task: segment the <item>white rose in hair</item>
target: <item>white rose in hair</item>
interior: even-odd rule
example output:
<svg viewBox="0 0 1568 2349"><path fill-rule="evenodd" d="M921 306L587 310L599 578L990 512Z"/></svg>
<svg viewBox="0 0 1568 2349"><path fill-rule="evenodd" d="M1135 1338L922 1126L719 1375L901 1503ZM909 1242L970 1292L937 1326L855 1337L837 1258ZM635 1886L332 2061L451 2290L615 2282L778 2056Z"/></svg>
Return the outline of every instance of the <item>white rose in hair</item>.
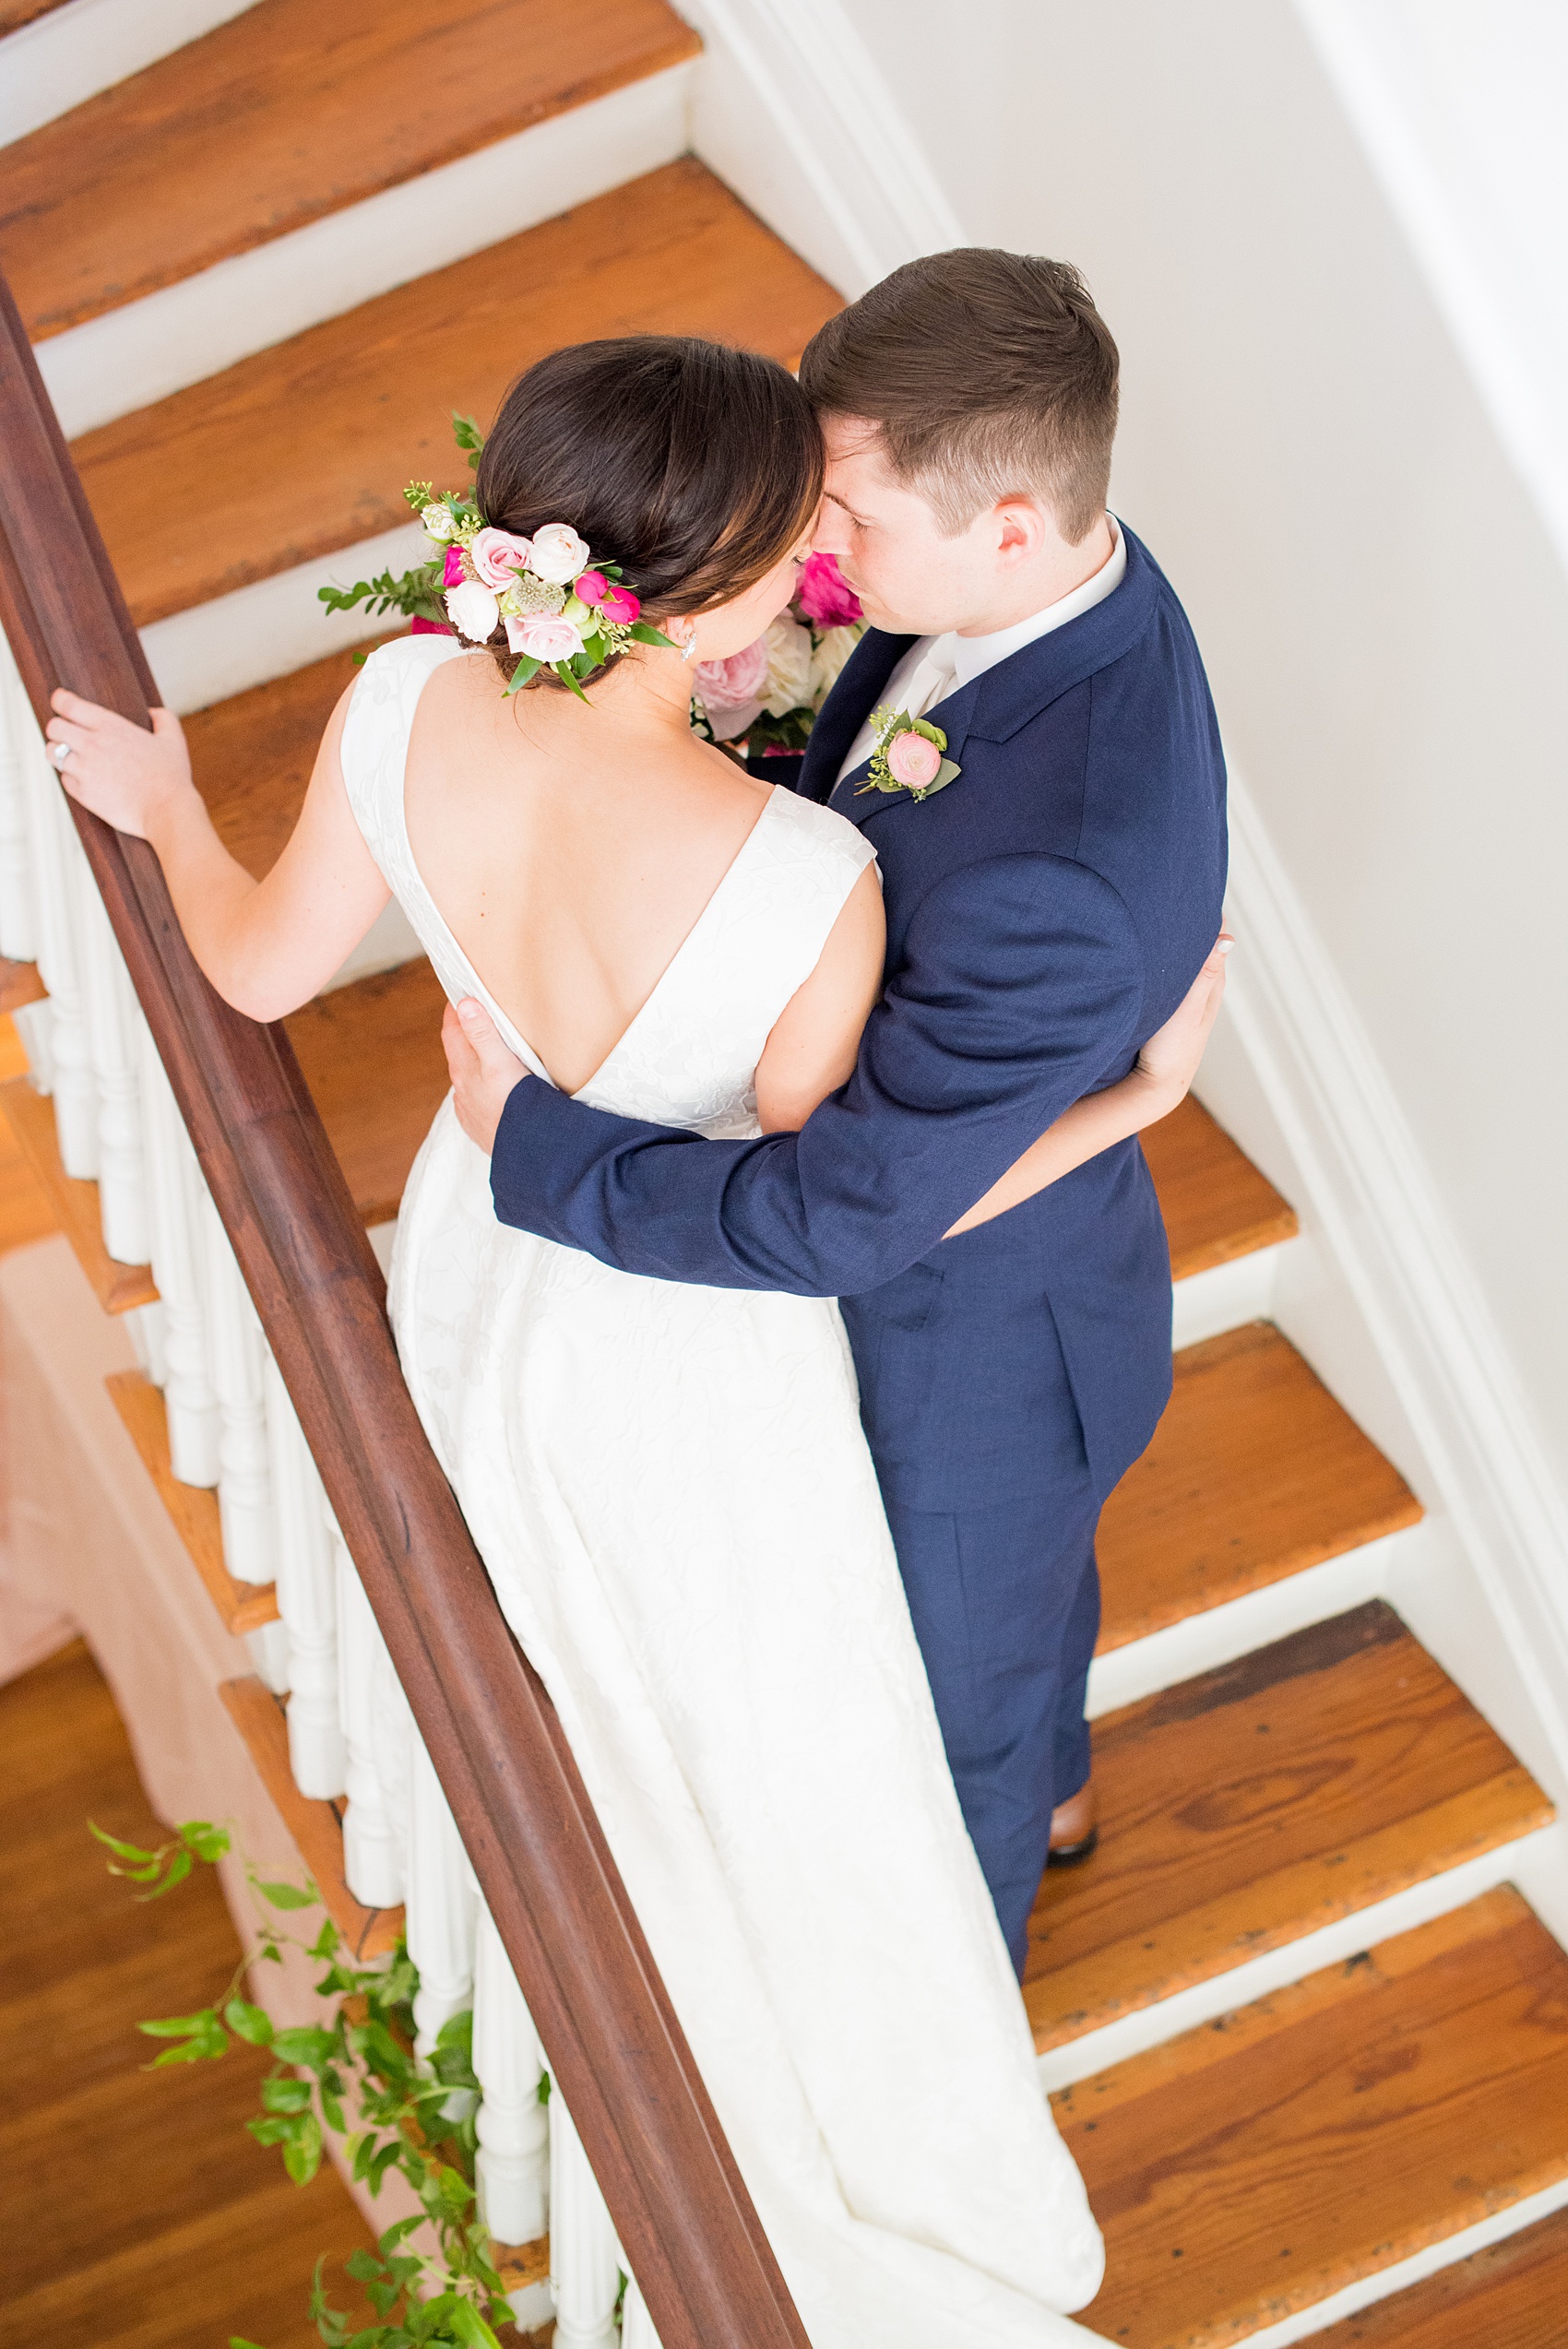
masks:
<svg viewBox="0 0 1568 2349"><path fill-rule="evenodd" d="M538 577L555 585L565 585L573 581L588 567L590 551L586 541L569 526L563 524L545 525L534 534L529 567Z"/></svg>
<svg viewBox="0 0 1568 2349"><path fill-rule="evenodd" d="M465 581L445 593L445 606L452 624L461 635L475 643L484 643L498 625L500 616L499 601L492 590L477 581Z"/></svg>
<svg viewBox="0 0 1568 2349"><path fill-rule="evenodd" d="M861 631L858 627L845 625L830 629L823 635L813 656L810 679L810 699L812 706L818 708L843 669L859 640Z"/></svg>
<svg viewBox="0 0 1568 2349"><path fill-rule="evenodd" d="M443 503L434 503L422 509L420 519L426 533L433 540L443 544L451 540L455 534L456 522L450 507Z"/></svg>
<svg viewBox="0 0 1568 2349"><path fill-rule="evenodd" d="M793 709L808 705L811 691L812 643L810 631L785 613L775 619L766 633L767 668L763 706L772 717L782 718Z"/></svg>

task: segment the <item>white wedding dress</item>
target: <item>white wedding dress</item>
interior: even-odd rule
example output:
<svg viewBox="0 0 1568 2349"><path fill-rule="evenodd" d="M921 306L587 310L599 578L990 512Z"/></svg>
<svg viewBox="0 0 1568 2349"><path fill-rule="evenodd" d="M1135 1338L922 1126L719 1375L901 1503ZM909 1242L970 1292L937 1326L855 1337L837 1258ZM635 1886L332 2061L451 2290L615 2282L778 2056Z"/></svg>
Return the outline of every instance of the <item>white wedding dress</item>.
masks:
<svg viewBox="0 0 1568 2349"><path fill-rule="evenodd" d="M554 1700L595 1808L815 2349L1021 2349L1090 2337L1064 2316L1099 2288L1102 2249L1083 2188L1044 2100L1016 1985L956 1797L858 1412L854 1371L836 1305L790 1296L685 1287L632 1275L496 1222L484 1157L460 1132L448 1097L415 1161L398 1225L389 1301L405 1376L514 1630ZM754 1072L771 1024L807 975L872 849L838 815L778 789L645 1006L578 1097L600 1108L722 1136L755 1133ZM419 692L457 643L422 635L374 652L357 683L342 736L341 764L357 824L452 1000L477 995L530 1069L540 1063L469 965L414 867L404 816L405 756Z"/></svg>

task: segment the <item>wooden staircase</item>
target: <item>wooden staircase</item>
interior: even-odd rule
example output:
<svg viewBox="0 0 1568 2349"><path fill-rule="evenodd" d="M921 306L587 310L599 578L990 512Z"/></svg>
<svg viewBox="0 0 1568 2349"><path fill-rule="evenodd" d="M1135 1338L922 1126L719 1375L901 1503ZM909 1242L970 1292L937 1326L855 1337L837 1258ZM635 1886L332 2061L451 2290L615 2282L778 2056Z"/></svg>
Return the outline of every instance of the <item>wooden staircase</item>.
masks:
<svg viewBox="0 0 1568 2349"><path fill-rule="evenodd" d="M1219 1308L1178 1356L1175 1396L1151 1448L1113 1496L1103 1521L1103 1689L1125 1695L1095 1726L1104 1846L1087 1867L1049 1876L1035 1915L1026 1999L1049 2082L1109 2240L1108 2282L1082 2322L1130 2349L1199 2349L1338 2315L1336 2295L1375 2295L1539 2203L1568 2200L1568 1960L1508 1883L1508 1851L1553 1815L1527 1772L1374 1589L1347 1609L1321 1572L1416 1527L1420 1503L1277 1327ZM399 485L412 472L456 479L445 419L454 406L487 420L513 375L557 343L646 328L703 332L792 358L839 299L692 156L676 153L553 212L548 188L580 179L588 113L688 66L697 43L663 0L469 0L433 12L399 0L259 0L242 16L0 153L0 255L40 341L112 330L136 380L182 289L255 288L264 321L276 278L325 248L288 240L333 233L338 306L81 433L75 452L134 614L179 668L197 781L233 853L259 875L288 836L327 714L354 672L350 655L303 632L319 567L405 524ZM366 1225L386 1224L445 1086L436 981L419 959L339 986L288 1025ZM1330 2347L1542 2349L1568 2343L1568 2219L1548 2217L1315 2335ZM1194 1100L1147 1138L1184 1311L1216 1280L1292 1242L1291 1209ZM440 267L350 249L361 214L426 186L432 206L508 140L520 175L537 156L533 223L482 245L483 221L455 223ZM231 1711L341 1923L368 1949L398 1929L346 1892L335 1809L292 1792L276 1704L256 1681L230 1690ZM156 1389L133 1378L114 1396L203 1582L232 1629L268 1620L271 1596L227 1577L212 1498L172 1482ZM46 1109L23 1083L0 1098L107 1311L145 1300L150 1277L104 1256L88 1186L62 1176ZM242 632L244 692L205 694L202 663L223 633ZM269 586L271 602L218 599Z"/></svg>

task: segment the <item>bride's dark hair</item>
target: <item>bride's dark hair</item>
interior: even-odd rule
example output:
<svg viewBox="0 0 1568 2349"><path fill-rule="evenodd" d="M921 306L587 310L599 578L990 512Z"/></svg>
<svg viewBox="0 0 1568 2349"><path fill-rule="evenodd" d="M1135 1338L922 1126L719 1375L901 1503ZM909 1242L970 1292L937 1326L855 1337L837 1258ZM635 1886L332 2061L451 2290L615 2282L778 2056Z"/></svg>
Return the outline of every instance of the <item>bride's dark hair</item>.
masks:
<svg viewBox="0 0 1568 2349"><path fill-rule="evenodd" d="M814 411L789 371L762 355L692 338L644 335L578 344L551 353L518 377L506 395L480 458L475 493L487 524L528 538L548 523L565 522L588 541L593 558L617 561L650 621L719 606L746 592L776 564L807 527L822 495L824 448ZM508 677L517 664L500 633L491 647Z"/></svg>

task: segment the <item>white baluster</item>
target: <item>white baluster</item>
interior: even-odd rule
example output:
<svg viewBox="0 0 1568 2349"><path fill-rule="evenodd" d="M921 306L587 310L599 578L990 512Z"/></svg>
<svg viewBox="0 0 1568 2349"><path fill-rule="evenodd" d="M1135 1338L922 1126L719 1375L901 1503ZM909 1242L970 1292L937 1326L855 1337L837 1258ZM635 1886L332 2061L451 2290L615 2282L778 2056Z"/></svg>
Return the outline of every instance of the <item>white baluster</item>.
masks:
<svg viewBox="0 0 1568 2349"><path fill-rule="evenodd" d="M168 1378L167 1340L167 1318L162 1302L159 1299L128 1311L120 1317L141 1368L151 1383L161 1390L166 1386Z"/></svg>
<svg viewBox="0 0 1568 2349"><path fill-rule="evenodd" d="M410 1738L410 1821L406 1889L408 1950L420 1974L421 1987L415 1997L416 2052L430 2058L444 2023L473 2004L478 1893L462 1843L423 1741L413 1732ZM460 2108L448 2110L448 2118L460 2118Z"/></svg>
<svg viewBox="0 0 1568 2349"><path fill-rule="evenodd" d="M618 2338L614 2319L620 2279L618 2246L606 2206L557 2087L552 2092L549 2105L550 2160L551 2278L556 2304L555 2349L617 2349Z"/></svg>
<svg viewBox="0 0 1568 2349"><path fill-rule="evenodd" d="M325 1514L325 1497L317 1470L270 1348L264 1351L265 1401L276 1532L276 1581L279 1609L290 1635L291 1687L287 1714L291 1772L302 1793L331 1800L347 1791L347 1758L339 1711L335 1562Z"/></svg>
<svg viewBox="0 0 1568 2349"><path fill-rule="evenodd" d="M164 1394L172 1465L174 1477L186 1484L209 1489L218 1484L220 1470L220 1414L208 1372L202 1281L199 1275L201 1178L196 1158L148 1025L138 1018L136 1038L151 1232L151 1262L164 1316Z"/></svg>
<svg viewBox="0 0 1568 2349"><path fill-rule="evenodd" d="M0 953L14 960L31 961L38 953L30 822L22 769L23 718L31 719L9 651L0 640Z"/></svg>
<svg viewBox="0 0 1568 2349"><path fill-rule="evenodd" d="M369 1907L395 1907L404 1897L401 1840L389 1811L377 1760L376 1722L378 1664L385 1648L359 1577L334 1518L327 1510L327 1521L336 1560L339 1710L346 1751L347 1809L344 1820L344 1876L356 1898Z"/></svg>
<svg viewBox="0 0 1568 2349"><path fill-rule="evenodd" d="M90 1059L80 985L76 918L70 857L80 852L74 824L30 710L23 710L17 730L32 849L39 968L51 998L50 1045L51 1084L61 1158L67 1175L95 1180L98 1170L97 1089Z"/></svg>
<svg viewBox="0 0 1568 2349"><path fill-rule="evenodd" d="M622 2319L621 2349L660 2349L659 2338L634 2277L628 2276Z"/></svg>
<svg viewBox="0 0 1568 2349"><path fill-rule="evenodd" d="M89 1043L97 1086L99 1209L106 1252L118 1263L141 1263L148 1261L149 1246L139 1107L133 1055L133 1023L138 1015L135 995L90 867L73 828L70 862L76 896Z"/></svg>
<svg viewBox="0 0 1568 2349"><path fill-rule="evenodd" d="M52 1034L54 1014L53 1003L46 999L18 1008L12 1015L26 1051L32 1082L36 1090L47 1096L53 1089L53 1065Z"/></svg>
<svg viewBox="0 0 1568 2349"><path fill-rule="evenodd" d="M281 1621L274 1620L245 1634L246 1644L257 1675L273 1693L285 1696L290 1687L291 1672L290 1644L286 1627Z"/></svg>
<svg viewBox="0 0 1568 2349"><path fill-rule="evenodd" d="M480 2211L493 2239L512 2246L532 2242L547 2231L551 2181L550 2116L556 2108L540 2101L544 2058L527 2006L488 1908L480 1906L473 1983L473 2058L481 2094L477 2124L480 2145L477 2165Z"/></svg>
<svg viewBox="0 0 1568 2349"><path fill-rule="evenodd" d="M256 1584L272 1583L276 1569L261 1364L263 1341L244 1281L214 1202L200 1181L198 1219L206 1279L204 1283L210 1372L220 1408L220 1504L225 1563L235 1579Z"/></svg>

